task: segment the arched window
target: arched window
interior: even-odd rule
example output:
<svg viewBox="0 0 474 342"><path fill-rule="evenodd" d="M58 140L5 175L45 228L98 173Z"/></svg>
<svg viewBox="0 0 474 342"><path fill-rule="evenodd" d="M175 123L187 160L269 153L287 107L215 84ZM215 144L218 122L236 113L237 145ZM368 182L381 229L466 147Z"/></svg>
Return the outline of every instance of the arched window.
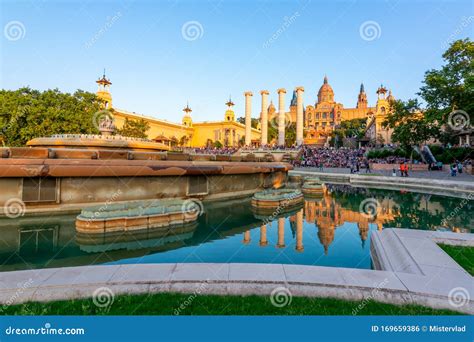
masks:
<svg viewBox="0 0 474 342"><path fill-rule="evenodd" d="M386 110L385 107L381 107L381 113L384 114L385 114Z"/></svg>

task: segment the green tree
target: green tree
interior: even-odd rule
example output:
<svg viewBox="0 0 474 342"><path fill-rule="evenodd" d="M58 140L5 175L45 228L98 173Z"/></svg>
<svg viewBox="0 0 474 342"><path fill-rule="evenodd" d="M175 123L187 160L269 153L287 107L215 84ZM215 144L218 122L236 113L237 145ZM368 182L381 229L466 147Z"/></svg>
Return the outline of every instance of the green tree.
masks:
<svg viewBox="0 0 474 342"><path fill-rule="evenodd" d="M405 102L400 100L394 101L391 105L390 113L384 122L384 125L393 129L392 137L392 141L400 143L400 144L405 151L410 151L413 146L417 146L429 139L436 134L438 128L434 122L430 121L427 117L423 115L418 100L414 99L411 99Z"/></svg>
<svg viewBox="0 0 474 342"><path fill-rule="evenodd" d="M251 118L251 127L256 129L257 128L260 121L259 119L255 118ZM237 117L237 122L241 123L241 124L245 125L245 117L239 117L238 119Z"/></svg>
<svg viewBox="0 0 474 342"><path fill-rule="evenodd" d="M143 138L147 138L147 133L146 133L150 128L150 124L142 118L138 120L131 120L127 118L126 117L124 124L121 129L117 129L117 134L128 137Z"/></svg>
<svg viewBox="0 0 474 342"><path fill-rule="evenodd" d="M454 109L462 110L470 115L471 124L474 107L474 43L468 37L467 39L454 41L442 56L445 63L440 70L433 69L426 72L425 75L424 84L421 88L419 94L426 103L426 108L425 115L429 121L437 122L440 129L443 124L448 123L449 115Z"/></svg>
<svg viewBox="0 0 474 342"><path fill-rule="evenodd" d="M27 87L16 90L0 90L0 136L6 146L24 146L27 141L37 137L48 136L55 134L99 134L98 128L94 121L94 114L100 111L100 103L95 94L78 90L74 94L62 93L58 89L42 91L35 90Z"/></svg>

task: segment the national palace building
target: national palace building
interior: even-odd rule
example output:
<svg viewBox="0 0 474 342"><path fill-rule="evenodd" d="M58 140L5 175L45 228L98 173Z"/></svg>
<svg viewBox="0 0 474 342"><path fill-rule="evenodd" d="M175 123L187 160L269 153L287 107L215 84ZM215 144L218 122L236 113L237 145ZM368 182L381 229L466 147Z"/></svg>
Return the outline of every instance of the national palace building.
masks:
<svg viewBox="0 0 474 342"><path fill-rule="evenodd" d="M112 109L115 125L118 129L122 127L126 119L133 120L143 119L149 123L150 127L147 133L149 139L167 144L175 143L190 147L203 147L218 141L224 146L238 147L246 133L246 128L244 124L237 122L234 110L234 104L230 98L225 104L227 108L223 114L223 120L217 121L194 122L191 116L192 110L188 105L184 108L181 122L177 123L155 118L116 108L112 106L112 96L110 90L111 81L104 75L96 81L99 87L97 95L107 109ZM391 92L381 85L376 91L378 99L374 107L369 106L363 83L361 84L355 108L345 108L342 104L335 101L335 94L326 76L317 94L317 100L314 105L308 105L303 108L303 143L309 145L318 145L323 146L331 135L332 131L343 121L355 119L363 119L367 120L366 140L379 141L386 143L391 143L391 131L383 128L382 123L390 107L390 101L394 100ZM281 111L276 109L272 101L266 106L267 100L263 100L261 109L259 126L250 128L251 142L252 146L264 145L262 131L267 129L267 125L263 128L262 121L263 108L267 108L265 115L269 121L277 121ZM284 113L286 126L297 121L297 93L295 89L288 109ZM286 92L284 89L279 89L280 100ZM268 96L268 91L262 91L262 98ZM276 144L276 141L266 141L270 145ZM245 95L254 96L249 91Z"/></svg>

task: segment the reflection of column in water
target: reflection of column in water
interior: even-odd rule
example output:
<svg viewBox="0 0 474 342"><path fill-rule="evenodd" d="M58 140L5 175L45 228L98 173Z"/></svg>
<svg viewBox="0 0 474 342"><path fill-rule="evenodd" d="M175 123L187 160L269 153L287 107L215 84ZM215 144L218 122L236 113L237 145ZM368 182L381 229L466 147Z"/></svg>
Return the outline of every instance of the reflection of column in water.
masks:
<svg viewBox="0 0 474 342"><path fill-rule="evenodd" d="M248 229L244 234L244 236L243 243L246 244L250 243L250 232Z"/></svg>
<svg viewBox="0 0 474 342"><path fill-rule="evenodd" d="M279 218L278 221L278 240L277 247L280 248L284 248L285 246L284 236L285 230L284 232L285 224L285 218Z"/></svg>
<svg viewBox="0 0 474 342"><path fill-rule="evenodd" d="M267 236L267 227L266 225L262 225L260 228L260 246L266 246L268 245Z"/></svg>
<svg viewBox="0 0 474 342"><path fill-rule="evenodd" d="M296 251L301 252L304 250L303 243L303 209L301 209L296 215Z"/></svg>

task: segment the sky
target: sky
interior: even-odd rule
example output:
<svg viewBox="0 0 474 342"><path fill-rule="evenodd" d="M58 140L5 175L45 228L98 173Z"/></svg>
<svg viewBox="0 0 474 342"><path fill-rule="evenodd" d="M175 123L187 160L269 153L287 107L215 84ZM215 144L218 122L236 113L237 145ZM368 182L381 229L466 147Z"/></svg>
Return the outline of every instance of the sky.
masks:
<svg viewBox="0 0 474 342"><path fill-rule="evenodd" d="M342 0L330 1L303 0L271 1L192 1L188 0L162 1L96 1L0 0L0 21L2 32L0 49L1 63L0 88L12 90L24 86L42 90L56 88L68 93L79 89L96 92L95 82L105 69L110 81L114 107L180 123L187 101L193 110L193 121L223 120L227 99L232 96L237 117L244 114L244 91L253 91L252 116L257 117L261 106L260 90L266 89L277 107L277 88L287 88L286 103L288 107L292 91L297 86L304 86L304 105L314 104L325 74L335 92L335 100L348 108L355 106L360 85L364 83L370 106L375 104L377 87L381 84L392 90L395 97L406 100L415 97L421 85L425 71L442 66L442 54L451 40L473 37L474 1L419 1L391 0L369 1Z"/></svg>

